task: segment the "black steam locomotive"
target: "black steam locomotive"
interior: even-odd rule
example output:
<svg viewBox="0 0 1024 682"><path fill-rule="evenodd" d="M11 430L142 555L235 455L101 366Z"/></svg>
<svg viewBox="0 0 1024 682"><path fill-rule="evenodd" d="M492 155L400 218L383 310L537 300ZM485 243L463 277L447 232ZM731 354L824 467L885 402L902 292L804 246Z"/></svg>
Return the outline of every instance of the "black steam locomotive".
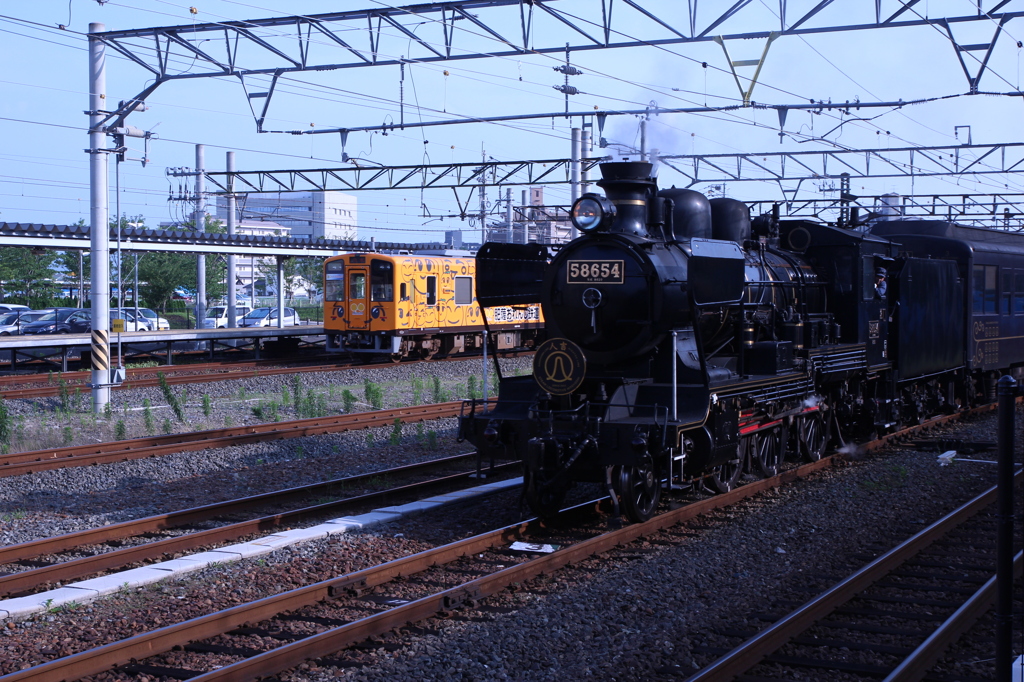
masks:
<svg viewBox="0 0 1024 682"><path fill-rule="evenodd" d="M735 486L743 474L774 475L788 453L810 460L819 459L833 440L894 429L900 424L994 398L996 377L1024 365L1024 236L936 221L884 221L865 231L764 215L752 221L744 203L681 189L659 189L647 163L625 162L601 165L605 195L585 194L572 207L572 220L582 235L553 254L544 246L487 243L478 254L477 296L481 305L516 305L541 301L549 338L536 352L533 376L500 377L498 399L464 414L460 432L485 454L522 458L526 501L541 516L556 510L574 481L604 483L626 518L639 522L653 514L662 490L701 485L723 492Z"/></svg>

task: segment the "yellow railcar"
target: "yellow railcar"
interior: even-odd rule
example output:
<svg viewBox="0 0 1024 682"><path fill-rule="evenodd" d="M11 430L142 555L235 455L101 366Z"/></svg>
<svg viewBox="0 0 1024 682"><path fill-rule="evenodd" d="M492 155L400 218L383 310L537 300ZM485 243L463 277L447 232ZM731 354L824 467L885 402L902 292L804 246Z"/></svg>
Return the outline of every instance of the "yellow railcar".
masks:
<svg viewBox="0 0 1024 682"><path fill-rule="evenodd" d="M324 265L324 324L326 332L326 347L329 352L339 352L386 355L397 361L406 357L430 358L481 349L485 326L475 294L476 260L470 257L350 253L328 258ZM539 304L527 306L486 308L487 322L491 332L490 349L499 350L533 347L544 327Z"/></svg>

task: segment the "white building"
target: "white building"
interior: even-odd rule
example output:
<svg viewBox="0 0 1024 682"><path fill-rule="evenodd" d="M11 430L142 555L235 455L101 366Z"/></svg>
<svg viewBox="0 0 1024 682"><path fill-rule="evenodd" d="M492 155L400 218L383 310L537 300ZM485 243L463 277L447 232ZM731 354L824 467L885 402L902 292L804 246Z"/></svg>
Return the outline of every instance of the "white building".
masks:
<svg viewBox="0 0 1024 682"><path fill-rule="evenodd" d="M310 192L281 192L270 194L253 194L240 196L236 201L237 211L236 222L250 224L264 220L288 228L293 238L357 240L357 197L334 191L315 191ZM227 223L227 197L218 196L216 214L223 223Z"/></svg>

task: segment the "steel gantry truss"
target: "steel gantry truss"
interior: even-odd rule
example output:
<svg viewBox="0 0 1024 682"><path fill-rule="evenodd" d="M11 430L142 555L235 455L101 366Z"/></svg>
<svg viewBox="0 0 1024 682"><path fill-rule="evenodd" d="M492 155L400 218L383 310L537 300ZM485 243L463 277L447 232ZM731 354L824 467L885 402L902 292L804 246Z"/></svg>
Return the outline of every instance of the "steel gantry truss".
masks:
<svg viewBox="0 0 1024 682"><path fill-rule="evenodd" d="M580 7L564 0L459 0L321 14L97 32L89 34L150 73L152 83L117 109L106 113L103 126L119 127L127 115L162 83L173 80L225 76L238 77L245 86L247 76L271 76L270 86L246 91L260 130L278 80L285 73L530 55L572 51L671 45L716 41L725 46L726 42L879 28L938 27L949 37L971 89L975 93L1003 27L1009 20L1024 15L1022 0L990 0L987 10L979 0L976 14L930 19L918 7L920 0L844 0L841 11L825 11L837 0L822 0L808 11L792 12L786 0L778 0L778 27L754 32L727 32L754 2L737 0L727 3L690 0L669 16L659 16L645 0L602 0L586 18L574 13ZM954 26L977 21L994 22L993 38L986 43L962 44L955 38ZM731 61L725 51L730 70L747 63Z"/></svg>
<svg viewBox="0 0 1024 682"><path fill-rule="evenodd" d="M766 181L793 183L841 177L845 174L852 178L920 178L940 176L976 176L1024 172L1024 143L1002 143L858 150L833 150L691 155L658 155L658 161L679 172L687 180L686 187L702 184ZM229 179L234 178L234 194L286 191L336 190L343 191L409 189L472 188L481 185L502 186L570 183L572 159L560 159L390 166L353 166L291 170L223 171L205 171L206 180L222 194L228 191ZM582 171L591 171L608 157L581 159ZM194 177L192 170L173 170L168 173L174 177Z"/></svg>

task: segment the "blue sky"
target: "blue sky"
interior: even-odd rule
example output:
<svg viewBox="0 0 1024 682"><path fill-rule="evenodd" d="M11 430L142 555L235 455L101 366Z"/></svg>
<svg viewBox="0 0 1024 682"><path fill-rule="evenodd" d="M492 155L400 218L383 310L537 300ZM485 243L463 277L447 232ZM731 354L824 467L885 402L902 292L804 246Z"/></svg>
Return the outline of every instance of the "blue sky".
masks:
<svg viewBox="0 0 1024 682"><path fill-rule="evenodd" d="M0 222L66 224L88 217L87 98L86 34L89 22L102 22L110 30L385 7L379 0L270 2L214 0L187 3L158 0L43 0L0 5L0 43L7 68L0 78L0 121L6 142L0 156ZM562 111L565 98L551 87L564 81L552 68L564 60L564 54L407 64L404 83L397 65L292 75L279 86L264 127L285 130L372 125L398 120L401 90L406 121ZM1018 142L1021 98L980 94L895 110L863 110L856 114L790 112L782 139L775 112L754 109L705 115L660 115L649 123L649 142L664 153L699 154L959 144L969 125L974 143ZM131 115L129 123L160 135L149 148L149 163L125 162L120 171L122 213L144 216L148 225L183 218L183 205L167 199L178 191L179 181L165 176L165 168L194 165L194 143L204 143L208 168L223 169L225 150L234 149L239 170L342 166L338 135L259 134L238 79L211 78L166 82L149 97L150 111ZM780 105L814 100L889 101L965 94L969 87L946 32L935 26L782 37L771 46L752 99ZM718 44L700 44L574 52L572 62L585 73L570 80L582 92L570 99L571 110L735 105L739 94ZM499 125L477 124L394 131L388 135L352 133L344 151L368 163L392 165L478 161L483 153L500 161L568 157L570 128L581 123L557 117ZM434 216L458 211L452 190L359 193L359 237L390 241L439 241L446 229L479 229L475 222L421 217L424 209ZM1007 22L980 85L982 91L1005 92L1019 90L1024 18ZM1019 179L1000 175L980 178L917 179L915 193L1022 191ZM737 33L777 29L779 1L755 0L715 32ZM112 102L133 96L147 84L145 70L110 54L106 89ZM855 23L873 18L875 0L845 0L830 5L812 25ZM923 0L912 11L929 18L978 14L977 0ZM649 40L668 35L618 0L614 4L623 34ZM605 135L617 149L638 144L639 120L623 116L608 119ZM569 27L540 14L533 25L536 44L558 44L573 39ZM988 20L953 26L954 38L961 44L989 43L997 26ZM742 199L778 199L781 189L773 183L731 183L725 192ZM910 183L901 179L855 180L855 194L911 193ZM658 16L685 25L686 2L645 0L641 4ZM480 30L464 29L456 49L493 52L499 45ZM586 21L602 8L600 0L559 0L551 4ZM380 50L391 58L416 53L412 41L395 30ZM729 43L732 59L757 59L765 42L754 40ZM570 190L565 185L546 188L547 203L567 204ZM698 24L711 18L724 3L698 3ZM812 198L835 182L803 183L800 196ZM818 0L788 0L791 17L816 6ZM517 31L518 8L506 8L502 17L510 35ZM435 41L437 26L409 22L417 35ZM345 52L320 41L317 56L330 61ZM244 66L263 64L267 58L252 50L241 55ZM684 184L677 174L663 167L661 185ZM1024 0L1011 0L1001 12L1024 11ZM897 0L882 0L883 13L897 10ZM142 156L138 139L128 156Z"/></svg>

